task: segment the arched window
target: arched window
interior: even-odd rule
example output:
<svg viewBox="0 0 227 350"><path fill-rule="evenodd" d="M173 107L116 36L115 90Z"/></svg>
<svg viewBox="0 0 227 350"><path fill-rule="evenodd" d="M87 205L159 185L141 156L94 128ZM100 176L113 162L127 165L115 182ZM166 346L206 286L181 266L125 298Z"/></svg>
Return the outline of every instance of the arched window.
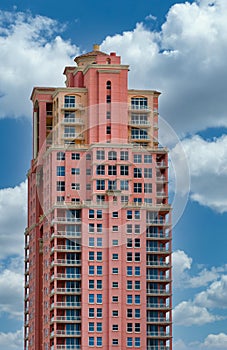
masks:
<svg viewBox="0 0 227 350"><path fill-rule="evenodd" d="M106 89L110 90L111 88L111 81L107 81L106 85Z"/></svg>

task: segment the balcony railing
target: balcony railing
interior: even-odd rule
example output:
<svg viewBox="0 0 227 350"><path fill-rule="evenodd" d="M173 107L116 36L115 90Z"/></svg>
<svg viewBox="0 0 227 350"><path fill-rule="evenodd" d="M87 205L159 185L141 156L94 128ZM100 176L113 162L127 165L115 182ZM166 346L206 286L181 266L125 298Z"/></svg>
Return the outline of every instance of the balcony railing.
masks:
<svg viewBox="0 0 227 350"><path fill-rule="evenodd" d="M139 105L129 104L129 110L137 111L150 112L151 110L151 108L149 106L145 105Z"/></svg>
<svg viewBox="0 0 227 350"><path fill-rule="evenodd" d="M81 293L81 288L54 288L51 290L51 294L76 294Z"/></svg>
<svg viewBox="0 0 227 350"><path fill-rule="evenodd" d="M81 110L85 108L84 105L76 103L72 103L74 102L70 103L64 103L62 108L65 109L79 109Z"/></svg>
<svg viewBox="0 0 227 350"><path fill-rule="evenodd" d="M64 118L63 120L62 118L62 123L65 124L78 124L82 125L84 124L84 120L80 118Z"/></svg>
<svg viewBox="0 0 227 350"><path fill-rule="evenodd" d="M51 337L56 336L79 336L81 335L81 331L79 330L55 330L57 331L52 331L51 333Z"/></svg>
<svg viewBox="0 0 227 350"><path fill-rule="evenodd" d="M70 222L68 223L79 223L81 222L81 218L69 217L57 217L53 219L52 222L53 223L58 223L58 222L62 223L66 222L66 223Z"/></svg>
<svg viewBox="0 0 227 350"><path fill-rule="evenodd" d="M51 248L51 252L58 251L81 251L81 246L72 246L62 245L58 245L56 246L55 246Z"/></svg>
<svg viewBox="0 0 227 350"><path fill-rule="evenodd" d="M156 225L166 225L170 224L169 222L163 219L147 219L146 222L147 224Z"/></svg>
<svg viewBox="0 0 227 350"><path fill-rule="evenodd" d="M148 287L147 292L147 294L158 295L170 295L170 291L169 290L155 289L149 289Z"/></svg>
<svg viewBox="0 0 227 350"><path fill-rule="evenodd" d="M158 162L156 163L156 167L167 167L167 162L163 161Z"/></svg>
<svg viewBox="0 0 227 350"><path fill-rule="evenodd" d="M66 231L56 231L58 232L53 232L52 237L52 238L55 237L81 237L81 232L69 231L70 232Z"/></svg>
<svg viewBox="0 0 227 350"><path fill-rule="evenodd" d="M169 233L168 232L166 233L151 233L147 232L146 237L148 238L152 238L165 239L169 239L171 238Z"/></svg>
<svg viewBox="0 0 227 350"><path fill-rule="evenodd" d="M147 275L146 278L147 280L151 280L154 281L152 280L165 281L170 281L170 278L166 276L162 276L158 275L160 276L154 275Z"/></svg>
<svg viewBox="0 0 227 350"><path fill-rule="evenodd" d="M147 308L158 309L170 309L170 306L164 305L166 304L151 303L147 303Z"/></svg>
<svg viewBox="0 0 227 350"><path fill-rule="evenodd" d="M81 265L81 260L76 260L60 259L55 259L57 260L53 260L51 263L51 266L57 265L61 266L59 265Z"/></svg>
<svg viewBox="0 0 227 350"><path fill-rule="evenodd" d="M168 263L161 261L147 261L146 264L148 266L158 266L165 267L169 267L171 266L170 263Z"/></svg>
<svg viewBox="0 0 227 350"><path fill-rule="evenodd" d="M56 302L51 304L51 308L76 308L81 307L81 302Z"/></svg>
<svg viewBox="0 0 227 350"><path fill-rule="evenodd" d="M129 124L137 126L143 126L147 127L151 126L151 125L150 121L146 120L138 120L140 119L136 120L132 120L132 118L129 122Z"/></svg>
<svg viewBox="0 0 227 350"><path fill-rule="evenodd" d="M80 139L84 139L84 136L80 133L64 133L63 136L64 139L77 139L75 138Z"/></svg>
<svg viewBox="0 0 227 350"><path fill-rule="evenodd" d="M58 274L54 275L51 276L51 280L58 279L79 279L81 278L81 274L74 274L70 273L72 274L68 273L70 274L64 273L56 273Z"/></svg>
<svg viewBox="0 0 227 350"><path fill-rule="evenodd" d="M148 345L146 349L147 350L169 350L171 349L167 346L158 345L152 346L154 345Z"/></svg>
<svg viewBox="0 0 227 350"><path fill-rule="evenodd" d="M157 332L149 331L148 329L147 334L147 336L152 337L170 337L170 333L166 332Z"/></svg>
<svg viewBox="0 0 227 350"><path fill-rule="evenodd" d="M76 316L55 316L51 318L51 322L65 322L72 321L76 322L74 321L79 321L81 320L81 316L80 316L74 315Z"/></svg>
<svg viewBox="0 0 227 350"><path fill-rule="evenodd" d="M163 317L147 317L147 322L150 323L170 323L170 320Z"/></svg>
<svg viewBox="0 0 227 350"><path fill-rule="evenodd" d="M137 135L131 135L131 139L136 140L148 140L149 142L150 138L149 135L145 135L139 134Z"/></svg>
<svg viewBox="0 0 227 350"><path fill-rule="evenodd" d="M146 246L146 251L149 252L154 252L152 253L159 252L166 253L170 253L170 249L165 247L156 247L148 246L147 248Z"/></svg>

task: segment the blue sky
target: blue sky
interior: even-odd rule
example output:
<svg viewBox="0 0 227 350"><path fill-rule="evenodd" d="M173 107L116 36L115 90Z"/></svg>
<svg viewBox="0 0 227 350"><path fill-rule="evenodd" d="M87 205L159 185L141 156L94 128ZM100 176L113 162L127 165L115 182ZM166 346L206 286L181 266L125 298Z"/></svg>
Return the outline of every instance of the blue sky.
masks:
<svg viewBox="0 0 227 350"><path fill-rule="evenodd" d="M100 44L103 51L115 51L122 56L122 62L130 65L129 88L147 88L160 90L160 116L165 120L169 130L174 130L175 138L167 137L163 141L169 145L171 162L176 175L171 174L171 197L176 199L176 208L186 206L184 210L175 209L173 248L174 288L174 350L190 350L201 349L222 350L227 349L227 321L226 317L227 263L226 253L227 241L227 188L226 184L227 170L227 110L226 106L227 76L226 60L227 52L227 0L172 1L168 0L114 1L115 7L109 2L87 0L85 4L69 0L67 4L50 0L19 1L1 0L0 11L0 152L3 165L0 174L0 349L22 349L23 299L23 234L26 223L26 173L30 166L31 152L31 121L32 107L29 99L33 86L62 86L64 82L63 70L66 65L74 65L73 58L77 55L91 50L94 43Z"/></svg>

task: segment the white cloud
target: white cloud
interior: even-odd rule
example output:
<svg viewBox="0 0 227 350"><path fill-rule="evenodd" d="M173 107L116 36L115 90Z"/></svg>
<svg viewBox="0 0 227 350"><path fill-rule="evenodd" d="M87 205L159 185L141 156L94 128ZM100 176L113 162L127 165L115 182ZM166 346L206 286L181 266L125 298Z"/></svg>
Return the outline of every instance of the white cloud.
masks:
<svg viewBox="0 0 227 350"><path fill-rule="evenodd" d="M130 87L159 89L163 94L160 99L160 114L180 133L193 132L215 126L227 126L226 97L226 89L227 73L226 66L227 44L226 39L227 23L226 19L227 13L226 1L216 0L214 6L210 6L208 1L198 1L191 4L187 2L172 6L169 12L160 32L152 32L142 24L138 24L134 30L106 38L102 44L102 49L108 51L114 51L123 56L123 63L129 63L131 67L130 76Z"/></svg>
<svg viewBox="0 0 227 350"><path fill-rule="evenodd" d="M188 257L188 256L184 251L178 250L176 251L174 251L172 255L173 263L173 277L174 285L175 287L180 286L182 287L182 282L189 277L188 276L185 272L191 268L192 260L192 258Z"/></svg>
<svg viewBox="0 0 227 350"><path fill-rule="evenodd" d="M181 147L183 146L188 162L190 171L191 183L191 199L192 199L202 205L207 206L216 211L222 213L227 211L227 189L226 185L227 167L227 136L225 135L219 138L208 141L203 139L197 135L196 135L191 138L184 139L181 143ZM181 170L181 164L178 160L181 153L182 152L178 145L171 151L171 158L174 163L174 165L179 177L183 177L184 175Z"/></svg>
<svg viewBox="0 0 227 350"><path fill-rule="evenodd" d="M221 349L223 350L227 348L227 334L223 333L218 333L220 334L209 334L206 338L203 344L203 347L207 348L211 348L212 350L219 349L219 350Z"/></svg>
<svg viewBox="0 0 227 350"><path fill-rule="evenodd" d="M227 275L222 275L220 279L218 281L214 281L207 289L207 290L201 292L201 293L197 294L194 300L198 305L205 306L211 308L221 308L219 309L227 308L226 292L227 288Z"/></svg>
<svg viewBox="0 0 227 350"><path fill-rule="evenodd" d="M78 54L78 49L68 41L64 41L57 33L62 31L63 27L56 21L46 17L37 15L33 17L29 12L25 13L19 12L8 12L0 11L0 48L0 59L1 63L0 70L0 74L1 78L0 83L0 117L13 116L17 117L22 116L31 116L31 104L29 100L33 86L64 86L64 79L63 72L65 65L73 63L72 56Z"/></svg>
<svg viewBox="0 0 227 350"><path fill-rule="evenodd" d="M208 323L213 322L221 318L218 316L213 315L208 311L206 307L202 307L194 304L193 302L189 301L183 301L180 303L174 308L173 313L173 319L175 324L178 325L190 326L193 325L202 325Z"/></svg>
<svg viewBox="0 0 227 350"><path fill-rule="evenodd" d="M6 333L0 332L0 348L6 350L21 350L23 347L23 330L19 330L14 333L10 332Z"/></svg>
<svg viewBox="0 0 227 350"><path fill-rule="evenodd" d="M27 205L27 182L24 182L17 186L13 188L0 189L0 210L1 214L0 219L0 259L3 259L9 256L14 255L23 255L24 253L23 249L24 243L24 232L26 227Z"/></svg>

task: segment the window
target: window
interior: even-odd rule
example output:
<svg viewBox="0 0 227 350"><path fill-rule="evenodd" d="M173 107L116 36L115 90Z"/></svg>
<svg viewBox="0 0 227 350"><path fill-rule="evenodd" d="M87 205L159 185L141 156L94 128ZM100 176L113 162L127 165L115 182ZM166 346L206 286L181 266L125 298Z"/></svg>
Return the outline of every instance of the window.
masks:
<svg viewBox="0 0 227 350"><path fill-rule="evenodd" d="M89 289L94 289L94 280L89 280Z"/></svg>
<svg viewBox="0 0 227 350"><path fill-rule="evenodd" d="M119 243L117 239L113 239L115 240L112 240L112 245L114 246L118 246Z"/></svg>
<svg viewBox="0 0 227 350"><path fill-rule="evenodd" d="M97 280L96 283L97 281L96 285L97 289L102 289L102 280Z"/></svg>
<svg viewBox="0 0 227 350"><path fill-rule="evenodd" d="M94 303L95 300L94 299L94 294L89 294L89 300L88 298L89 303L95 304Z"/></svg>
<svg viewBox="0 0 227 350"><path fill-rule="evenodd" d="M97 210L97 219L102 219L102 210Z"/></svg>
<svg viewBox="0 0 227 350"><path fill-rule="evenodd" d="M120 175L127 176L129 175L129 169L128 165L121 165L120 168Z"/></svg>
<svg viewBox="0 0 227 350"><path fill-rule="evenodd" d="M94 270L94 265L90 265L89 268L89 275L94 275L95 269Z"/></svg>
<svg viewBox="0 0 227 350"><path fill-rule="evenodd" d="M144 168L144 178L152 178L152 168Z"/></svg>
<svg viewBox="0 0 227 350"><path fill-rule="evenodd" d="M131 323L127 323L127 332L132 332L133 330L133 324Z"/></svg>
<svg viewBox="0 0 227 350"><path fill-rule="evenodd" d="M89 332L94 332L94 322L89 322L89 324L88 328Z"/></svg>
<svg viewBox="0 0 227 350"><path fill-rule="evenodd" d="M86 169L86 174L87 176L91 175L91 169L89 168Z"/></svg>
<svg viewBox="0 0 227 350"><path fill-rule="evenodd" d="M128 276L132 276L133 275L133 271L132 266L127 266L127 274Z"/></svg>
<svg viewBox="0 0 227 350"><path fill-rule="evenodd" d="M99 160L105 160L105 154L104 150L97 150L96 153L96 159Z"/></svg>
<svg viewBox="0 0 227 350"><path fill-rule="evenodd" d="M65 176L65 167L63 166L57 166L57 171L56 172L57 174L55 175L60 176Z"/></svg>
<svg viewBox="0 0 227 350"><path fill-rule="evenodd" d="M106 98L106 103L111 103L111 95L107 95Z"/></svg>
<svg viewBox="0 0 227 350"><path fill-rule="evenodd" d="M57 152L57 160L65 160L65 153L63 152Z"/></svg>
<svg viewBox="0 0 227 350"><path fill-rule="evenodd" d="M114 225L116 226L112 226L112 231L114 232L118 232L118 226Z"/></svg>
<svg viewBox="0 0 227 350"><path fill-rule="evenodd" d="M108 111L106 113L106 119L111 119L111 113L112 112Z"/></svg>
<svg viewBox="0 0 227 350"><path fill-rule="evenodd" d="M94 337L89 337L89 338L88 342L89 346L94 346Z"/></svg>
<svg viewBox="0 0 227 350"><path fill-rule="evenodd" d="M114 267L113 269L112 267L112 273L114 274L118 274L118 268Z"/></svg>
<svg viewBox="0 0 227 350"><path fill-rule="evenodd" d="M131 234L132 232L132 224L127 224L127 234Z"/></svg>
<svg viewBox="0 0 227 350"><path fill-rule="evenodd" d="M97 322L97 324L96 328L97 332L102 332L102 323L101 322Z"/></svg>
<svg viewBox="0 0 227 350"><path fill-rule="evenodd" d="M144 155L144 163L150 163L148 164L152 163L152 155Z"/></svg>
<svg viewBox="0 0 227 350"><path fill-rule="evenodd" d="M132 296L133 295L127 295L127 304L132 304L133 301Z"/></svg>
<svg viewBox="0 0 227 350"><path fill-rule="evenodd" d="M129 210L127 212L127 219L131 219L130 220L132 219L132 212L133 211Z"/></svg>
<svg viewBox="0 0 227 350"><path fill-rule="evenodd" d="M140 239L139 238L135 238L135 242L134 240L135 243L134 244L135 248L140 248Z"/></svg>
<svg viewBox="0 0 227 350"><path fill-rule="evenodd" d="M109 151L108 154L108 160L117 160L117 152L113 151Z"/></svg>
<svg viewBox="0 0 227 350"><path fill-rule="evenodd" d="M132 261L132 252L127 252L127 261Z"/></svg>
<svg viewBox="0 0 227 350"><path fill-rule="evenodd" d="M135 234L140 234L140 225L136 224L135 227Z"/></svg>
<svg viewBox="0 0 227 350"><path fill-rule="evenodd" d="M89 247L94 247L95 246L94 242L94 238L93 237L89 237Z"/></svg>
<svg viewBox="0 0 227 350"><path fill-rule="evenodd" d="M142 178L142 169L140 168L134 168L134 178Z"/></svg>
<svg viewBox="0 0 227 350"><path fill-rule="evenodd" d="M65 191L65 181L57 181L57 191Z"/></svg>
<svg viewBox="0 0 227 350"><path fill-rule="evenodd" d="M97 224L97 233L102 233L102 224Z"/></svg>
<svg viewBox="0 0 227 350"><path fill-rule="evenodd" d="M127 238L127 248L132 248L133 247L132 240L131 238Z"/></svg>
<svg viewBox="0 0 227 350"><path fill-rule="evenodd" d="M93 319L94 315L94 308L89 308L89 312L87 313L89 313L89 317L92 317Z"/></svg>
<svg viewBox="0 0 227 350"><path fill-rule="evenodd" d="M135 323L135 332L140 332L140 323Z"/></svg>
<svg viewBox="0 0 227 350"><path fill-rule="evenodd" d="M132 347L133 345L133 341L132 337L127 337L127 347Z"/></svg>
<svg viewBox="0 0 227 350"><path fill-rule="evenodd" d="M148 204L152 204L152 199L150 198L144 198L144 203Z"/></svg>
<svg viewBox="0 0 227 350"><path fill-rule="evenodd" d="M121 203L127 203L128 201L128 196L121 196Z"/></svg>
<svg viewBox="0 0 227 350"><path fill-rule="evenodd" d="M112 298L112 302L118 302L118 296L113 296Z"/></svg>
<svg viewBox="0 0 227 350"><path fill-rule="evenodd" d="M102 294L97 294L96 296L96 300L97 304L101 304L102 302Z"/></svg>
<svg viewBox="0 0 227 350"><path fill-rule="evenodd" d="M103 195L97 195L96 198L97 202L100 203L105 202L105 196Z"/></svg>
<svg viewBox="0 0 227 350"><path fill-rule="evenodd" d="M95 217L95 211L92 209L90 209L89 212L89 219L94 219Z"/></svg>
<svg viewBox="0 0 227 350"><path fill-rule="evenodd" d="M86 155L86 160L91 160L91 155L92 154L88 153Z"/></svg>
<svg viewBox="0 0 227 350"><path fill-rule="evenodd" d="M131 108L137 110L144 109L148 109L148 99L145 97L135 97L131 98Z"/></svg>
<svg viewBox="0 0 227 350"><path fill-rule="evenodd" d="M118 345L118 339L112 339L112 345Z"/></svg>
<svg viewBox="0 0 227 350"><path fill-rule="evenodd" d="M97 261L102 261L102 252L97 252Z"/></svg>
<svg viewBox="0 0 227 350"><path fill-rule="evenodd" d="M127 289L130 290L132 289L132 282L133 281L129 280L127 282Z"/></svg>
<svg viewBox="0 0 227 350"><path fill-rule="evenodd" d="M108 168L108 175L117 175L117 169L116 165L109 165Z"/></svg>
<svg viewBox="0 0 227 350"><path fill-rule="evenodd" d="M133 309L127 309L127 316L128 318L132 318L133 315L132 310Z"/></svg>
<svg viewBox="0 0 227 350"><path fill-rule="evenodd" d="M71 168L71 174L74 175L79 175L80 173L80 168Z"/></svg>
<svg viewBox="0 0 227 350"><path fill-rule="evenodd" d="M140 343L140 338L136 337L135 340L135 347L140 347L141 341Z"/></svg>
<svg viewBox="0 0 227 350"><path fill-rule="evenodd" d="M117 324L113 324L112 327L113 332L114 331L118 331L118 325Z"/></svg>
<svg viewBox="0 0 227 350"><path fill-rule="evenodd" d="M140 318L140 309L135 309L135 318Z"/></svg>
<svg viewBox="0 0 227 350"><path fill-rule="evenodd" d="M102 267L103 266L99 265L97 267L97 275L102 275Z"/></svg>
<svg viewBox="0 0 227 350"><path fill-rule="evenodd" d="M133 199L134 203L142 203L142 198L138 197L134 197L134 201Z"/></svg>
<svg viewBox="0 0 227 350"><path fill-rule="evenodd" d="M115 180L108 180L108 190L113 191L113 190L117 190L117 181Z"/></svg>
<svg viewBox="0 0 227 350"><path fill-rule="evenodd" d="M57 202L60 203L64 202L65 201L65 197L63 196L57 196Z"/></svg>
<svg viewBox="0 0 227 350"><path fill-rule="evenodd" d="M113 318L114 317L118 317L118 310L113 310L112 313Z"/></svg>
<svg viewBox="0 0 227 350"><path fill-rule="evenodd" d="M91 190L91 184L86 184L86 190L89 190L87 191Z"/></svg>
<svg viewBox="0 0 227 350"><path fill-rule="evenodd" d="M96 168L96 175L105 175L105 165L98 165Z"/></svg>
<svg viewBox="0 0 227 350"><path fill-rule="evenodd" d="M105 180L104 179L102 180L96 180L96 190L105 190Z"/></svg>
<svg viewBox="0 0 227 350"><path fill-rule="evenodd" d="M150 183L144 183L144 193L152 193L152 184Z"/></svg>
<svg viewBox="0 0 227 350"><path fill-rule="evenodd" d="M71 155L71 159L74 160L80 160L80 153L72 153Z"/></svg>
<svg viewBox="0 0 227 350"><path fill-rule="evenodd" d="M112 256L113 261L114 260L118 260L118 254L117 253L113 253Z"/></svg>
<svg viewBox="0 0 227 350"><path fill-rule="evenodd" d="M142 183L134 183L134 193L142 193Z"/></svg>
<svg viewBox="0 0 227 350"><path fill-rule="evenodd" d="M140 211L136 210L135 211L134 216L136 220L140 220Z"/></svg>
<svg viewBox="0 0 227 350"><path fill-rule="evenodd" d="M118 282L112 282L112 288L118 288Z"/></svg>
<svg viewBox="0 0 227 350"><path fill-rule="evenodd" d="M97 247L102 247L102 238L97 238Z"/></svg>
<svg viewBox="0 0 227 350"><path fill-rule="evenodd" d="M140 295L135 295L135 304L140 304Z"/></svg>
<svg viewBox="0 0 227 350"><path fill-rule="evenodd" d="M75 107L75 96L65 96L64 99L64 107L66 108L70 108Z"/></svg>
<svg viewBox="0 0 227 350"><path fill-rule="evenodd" d="M107 126L106 129L106 134L111 134L111 126Z"/></svg>
<svg viewBox="0 0 227 350"><path fill-rule="evenodd" d="M120 180L120 190L124 191L124 190L128 191L129 189L129 187L128 180Z"/></svg>
<svg viewBox="0 0 227 350"><path fill-rule="evenodd" d="M136 252L135 253L135 261L139 262L140 260L140 253Z"/></svg>
<svg viewBox="0 0 227 350"><path fill-rule="evenodd" d="M80 183L71 183L71 189L76 190L80 190Z"/></svg>
<svg viewBox="0 0 227 350"><path fill-rule="evenodd" d="M97 337L96 342L97 346L102 346L102 337Z"/></svg>
<svg viewBox="0 0 227 350"><path fill-rule="evenodd" d="M94 233L94 223L89 223L88 227L89 231L89 233ZM93 239L94 239L94 238L93 237Z"/></svg>
<svg viewBox="0 0 227 350"><path fill-rule="evenodd" d="M95 252L91 251L89 253L89 261L94 261L94 253Z"/></svg>
<svg viewBox="0 0 227 350"><path fill-rule="evenodd" d="M97 308L97 314L96 312L97 318L101 318L102 316L102 308Z"/></svg>
<svg viewBox="0 0 227 350"><path fill-rule="evenodd" d="M140 290L140 281L135 281L135 290Z"/></svg>
<svg viewBox="0 0 227 350"><path fill-rule="evenodd" d="M120 151L120 160L128 160L128 151Z"/></svg>
<svg viewBox="0 0 227 350"><path fill-rule="evenodd" d="M119 212L116 211L112 212L112 218L118 218L118 213Z"/></svg>
<svg viewBox="0 0 227 350"><path fill-rule="evenodd" d="M135 276L140 276L140 268L141 267L137 266L135 268Z"/></svg>

